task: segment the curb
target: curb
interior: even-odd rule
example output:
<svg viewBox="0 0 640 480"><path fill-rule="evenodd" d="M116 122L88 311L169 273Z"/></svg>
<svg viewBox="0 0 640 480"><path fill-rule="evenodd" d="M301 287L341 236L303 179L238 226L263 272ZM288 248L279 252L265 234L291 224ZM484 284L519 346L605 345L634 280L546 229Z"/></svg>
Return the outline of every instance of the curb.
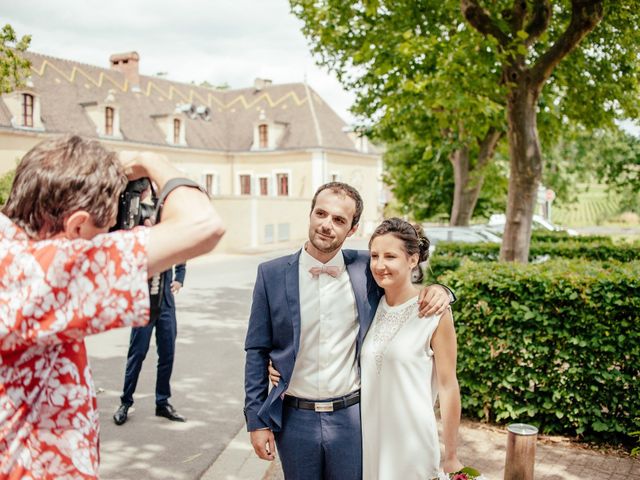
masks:
<svg viewBox="0 0 640 480"><path fill-rule="evenodd" d="M255 453L249 439L249 434L243 426L236 435L229 443L225 449L217 458L214 462L203 474L199 480L262 480L273 463L258 458Z"/></svg>

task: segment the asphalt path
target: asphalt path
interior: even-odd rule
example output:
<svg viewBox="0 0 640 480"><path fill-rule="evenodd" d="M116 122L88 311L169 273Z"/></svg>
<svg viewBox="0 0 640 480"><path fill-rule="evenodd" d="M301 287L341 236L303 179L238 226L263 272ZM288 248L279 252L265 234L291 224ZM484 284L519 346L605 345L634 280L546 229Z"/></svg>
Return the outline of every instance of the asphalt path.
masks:
<svg viewBox="0 0 640 480"><path fill-rule="evenodd" d="M189 420L185 423L172 422L156 416L154 396L157 358L154 339L141 372L128 422L120 427L113 424L112 417L120 402L130 329L118 329L88 338L86 342L97 392L100 422L101 479L106 480L132 479L137 480L198 479L215 460L244 424L242 412L243 398L244 341L257 265L265 260L296 251L294 248L250 255L212 255L188 263L185 285L176 297L178 328L176 354L171 384L173 394L170 403ZM366 248L366 242L355 240L348 243L351 248Z"/></svg>

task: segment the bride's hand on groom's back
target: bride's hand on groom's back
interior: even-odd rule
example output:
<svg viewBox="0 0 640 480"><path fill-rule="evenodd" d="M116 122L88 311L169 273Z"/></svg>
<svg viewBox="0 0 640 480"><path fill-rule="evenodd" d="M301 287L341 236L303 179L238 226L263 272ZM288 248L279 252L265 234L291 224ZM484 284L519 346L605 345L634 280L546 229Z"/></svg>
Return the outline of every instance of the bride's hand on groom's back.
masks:
<svg viewBox="0 0 640 480"><path fill-rule="evenodd" d="M279 382L281 377L279 372L274 368L272 362L270 361L268 366L268 370L269 378L270 381L274 387L278 385Z"/></svg>

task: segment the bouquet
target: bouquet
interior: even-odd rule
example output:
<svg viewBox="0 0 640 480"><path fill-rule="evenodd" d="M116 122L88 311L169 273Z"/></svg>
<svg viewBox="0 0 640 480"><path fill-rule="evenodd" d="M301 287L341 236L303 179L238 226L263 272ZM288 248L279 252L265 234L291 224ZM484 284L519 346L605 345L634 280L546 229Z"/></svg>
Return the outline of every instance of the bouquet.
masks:
<svg viewBox="0 0 640 480"><path fill-rule="evenodd" d="M456 472L451 473L447 473L441 472L438 478L432 480L487 480L480 472L473 468L469 467L465 467L460 470Z"/></svg>

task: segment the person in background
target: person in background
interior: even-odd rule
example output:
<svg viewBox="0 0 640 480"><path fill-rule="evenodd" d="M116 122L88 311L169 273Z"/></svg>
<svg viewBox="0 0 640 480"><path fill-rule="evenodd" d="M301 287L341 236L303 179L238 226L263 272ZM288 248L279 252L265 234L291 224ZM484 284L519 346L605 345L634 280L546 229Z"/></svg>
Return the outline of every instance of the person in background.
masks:
<svg viewBox="0 0 640 480"><path fill-rule="evenodd" d="M128 410L134 402L133 397L143 362L149 349L152 334L155 328L156 341L158 358L155 391L156 415L173 421L186 422L185 418L177 412L169 402L171 395L170 380L173 367L177 330L176 313L174 295L178 293L184 284L186 269L186 264L180 264L162 273L162 280L163 290L158 318L154 319L145 326L132 328L127 358L123 391L121 398L121 404L113 416L116 425L123 425L128 420Z"/></svg>

